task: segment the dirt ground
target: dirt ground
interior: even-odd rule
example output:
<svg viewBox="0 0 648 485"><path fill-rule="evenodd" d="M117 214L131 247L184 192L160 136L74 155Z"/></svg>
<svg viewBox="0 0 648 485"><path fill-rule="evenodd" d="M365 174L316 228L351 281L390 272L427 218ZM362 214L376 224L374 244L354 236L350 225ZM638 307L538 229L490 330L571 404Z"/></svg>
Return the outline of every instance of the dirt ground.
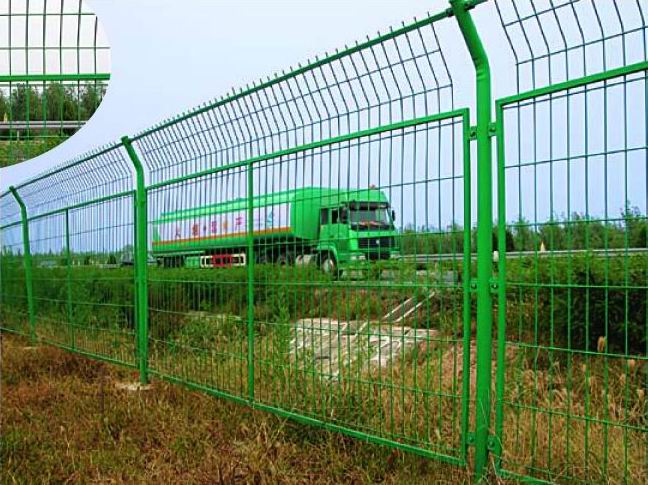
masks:
<svg viewBox="0 0 648 485"><path fill-rule="evenodd" d="M2 357L0 483L5 484L249 484L452 484L471 483L466 470L345 437L339 434L297 424L275 416L159 381L149 391L131 392L118 388L115 384L135 381L137 376L126 370L93 361L47 346L29 347L28 341L5 333L1 338Z"/></svg>

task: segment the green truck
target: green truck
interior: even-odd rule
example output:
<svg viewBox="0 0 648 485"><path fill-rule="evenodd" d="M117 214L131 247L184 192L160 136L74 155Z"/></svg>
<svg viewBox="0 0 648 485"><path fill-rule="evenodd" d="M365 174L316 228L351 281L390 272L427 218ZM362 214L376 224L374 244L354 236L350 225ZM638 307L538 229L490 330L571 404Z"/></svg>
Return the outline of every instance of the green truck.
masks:
<svg viewBox="0 0 648 485"><path fill-rule="evenodd" d="M317 263L326 273L334 273L370 261L389 259L399 253L397 232L394 224L395 215L384 192L375 188L352 190L340 190L317 187L307 187L253 197L252 224L255 262L260 263L291 264ZM249 212L246 197L231 201L162 214L153 223L153 255L161 266L203 268L245 265L248 259Z"/></svg>

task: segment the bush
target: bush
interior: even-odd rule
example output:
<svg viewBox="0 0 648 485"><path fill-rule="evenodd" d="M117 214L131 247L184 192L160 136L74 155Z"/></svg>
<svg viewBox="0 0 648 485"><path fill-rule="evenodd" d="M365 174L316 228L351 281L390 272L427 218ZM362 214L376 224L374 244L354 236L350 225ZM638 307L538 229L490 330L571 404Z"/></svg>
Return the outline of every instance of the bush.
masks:
<svg viewBox="0 0 648 485"><path fill-rule="evenodd" d="M571 257L552 257L548 256L510 260L507 266L508 279L509 333L514 332L518 321L524 327L518 330L520 339L538 339L539 343L547 345L559 345L563 347L578 350L597 351L599 337L606 337L607 351L623 354L644 354L646 346L646 256L610 257L580 253Z"/></svg>

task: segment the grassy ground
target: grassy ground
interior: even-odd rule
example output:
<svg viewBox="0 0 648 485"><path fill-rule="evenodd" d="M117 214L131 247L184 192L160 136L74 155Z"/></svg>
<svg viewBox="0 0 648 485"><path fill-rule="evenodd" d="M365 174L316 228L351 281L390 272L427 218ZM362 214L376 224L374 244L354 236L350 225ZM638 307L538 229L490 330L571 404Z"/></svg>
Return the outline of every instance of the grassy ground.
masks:
<svg viewBox="0 0 648 485"><path fill-rule="evenodd" d="M0 167L6 167L38 156L52 149L65 141L69 137L57 135L47 135L43 137L25 141L11 140L0 140Z"/></svg>
<svg viewBox="0 0 648 485"><path fill-rule="evenodd" d="M274 416L157 381L149 391L134 393L117 389L115 383L133 381L135 376L126 370L92 361L46 346L30 349L22 339L4 334L2 340L2 437L0 482L4 484L23 483L121 484L172 483L248 483L325 484L329 483L440 484L471 483L465 471L411 455L367 444L336 434L292 423Z"/></svg>

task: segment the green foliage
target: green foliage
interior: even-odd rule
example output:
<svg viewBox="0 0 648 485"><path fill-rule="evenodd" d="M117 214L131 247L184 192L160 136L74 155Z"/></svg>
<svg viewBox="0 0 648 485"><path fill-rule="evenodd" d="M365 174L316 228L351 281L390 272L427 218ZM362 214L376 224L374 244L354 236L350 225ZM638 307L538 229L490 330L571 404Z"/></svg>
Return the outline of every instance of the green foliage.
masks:
<svg viewBox="0 0 648 485"><path fill-rule="evenodd" d="M38 88L19 83L8 93L0 89L0 122L47 122L45 127L33 125L28 128L0 129L0 166L7 166L36 157L54 148L72 135L77 128L63 128L56 122L63 121L86 121L95 113L105 93L105 85L92 83L67 85L59 83L49 83L44 87Z"/></svg>
<svg viewBox="0 0 648 485"><path fill-rule="evenodd" d="M195 348L204 349L213 347L216 343L239 340L245 336L246 332L246 328L245 324L241 318L235 316L222 314L218 315L212 315L201 312L197 312L184 319L184 324L171 336L179 344Z"/></svg>
<svg viewBox="0 0 648 485"><path fill-rule="evenodd" d="M37 89L24 84L18 84L8 95L0 90L0 120L7 118L14 121L35 120L62 121L87 120L94 114L105 94L105 88L103 84L98 85L87 83L79 87L75 85L66 85L59 83L48 83L46 89Z"/></svg>
<svg viewBox="0 0 648 485"><path fill-rule="evenodd" d="M548 250L573 250L635 248L647 248L647 239L648 221L645 215L636 207L632 207L628 204L627 208L623 209L617 217L609 220L584 216L580 214L573 214L570 218L561 221L555 220L534 224L522 219L512 225L514 246L516 251L530 251L539 250L542 244Z"/></svg>
<svg viewBox="0 0 648 485"><path fill-rule="evenodd" d="M513 259L508 262L508 306L509 336L526 341L538 341L546 345L555 345L576 350L597 351L600 337L605 337L608 352L627 354L642 354L646 347L646 291L647 269L645 256L605 257L586 253L575 255L569 258L553 258L549 257Z"/></svg>
<svg viewBox="0 0 648 485"><path fill-rule="evenodd" d="M76 325L103 328L119 328L134 329L134 280L132 268L120 269L104 269L96 267L73 268L68 288L67 268L63 267L46 268L34 266L33 273L37 317L49 320L67 321L69 311L71 311L72 323ZM68 290L72 297L72 306L68 309Z"/></svg>
<svg viewBox="0 0 648 485"><path fill-rule="evenodd" d="M521 219L507 226L506 231L506 251L539 251L543 245L546 250L583 250L590 249L646 248L648 244L648 220L638 207L631 207L629 203L617 216L608 220L585 216L577 213L561 220L556 219L534 223ZM400 237L401 252L406 255L411 254L455 254L463 252L464 242L464 231L462 226L455 224L441 230L406 227ZM471 236L472 252L476 251L477 245L476 228L471 228ZM496 224L493 233L493 248L498 248L498 229Z"/></svg>
<svg viewBox="0 0 648 485"><path fill-rule="evenodd" d="M464 242L464 235L463 228L459 225L455 224L443 230L435 231L424 228L420 228L406 227L400 238L400 246L402 254L442 254L459 253L463 252Z"/></svg>
<svg viewBox="0 0 648 485"><path fill-rule="evenodd" d="M0 139L0 167L12 165L38 156L49 151L69 138L67 134L51 134L42 137L8 141Z"/></svg>
<svg viewBox="0 0 648 485"><path fill-rule="evenodd" d="M545 255L535 257L509 258L507 270L508 292L507 303L509 337L572 349L596 351L600 337L605 337L608 352L639 354L645 350L646 294L647 267L644 255L604 256L599 253L577 253L570 257ZM210 342L245 339L246 331L248 293L247 268L211 269L168 269L150 267L149 274L150 333L152 338L203 347ZM345 321L370 319L378 320L412 295L412 288L369 288L351 283L336 284L315 267L257 265L255 269L254 300L255 331L257 335L276 334L277 355L283 354L282 346L290 339L288 323L301 319L324 316ZM37 317L57 321L66 321L71 310L73 324L92 327L134 329L134 271L133 267L103 268L90 264L72 267L69 290L67 284L67 268L35 265L34 274ZM439 328L445 333L454 333L461 328L463 297L460 281L447 284L433 279L434 272L429 267L424 280L435 288L433 297L427 300L416 316L415 325L421 328ZM4 255L2 298L25 307L24 277L21 256ZM637 238L641 237L642 223L631 229ZM67 305L68 290L73 295L71 309ZM440 274L451 269L441 265L436 271ZM394 284L403 285L407 282L395 279ZM421 290L420 297L424 299L427 293ZM407 275L417 279L416 272Z"/></svg>

